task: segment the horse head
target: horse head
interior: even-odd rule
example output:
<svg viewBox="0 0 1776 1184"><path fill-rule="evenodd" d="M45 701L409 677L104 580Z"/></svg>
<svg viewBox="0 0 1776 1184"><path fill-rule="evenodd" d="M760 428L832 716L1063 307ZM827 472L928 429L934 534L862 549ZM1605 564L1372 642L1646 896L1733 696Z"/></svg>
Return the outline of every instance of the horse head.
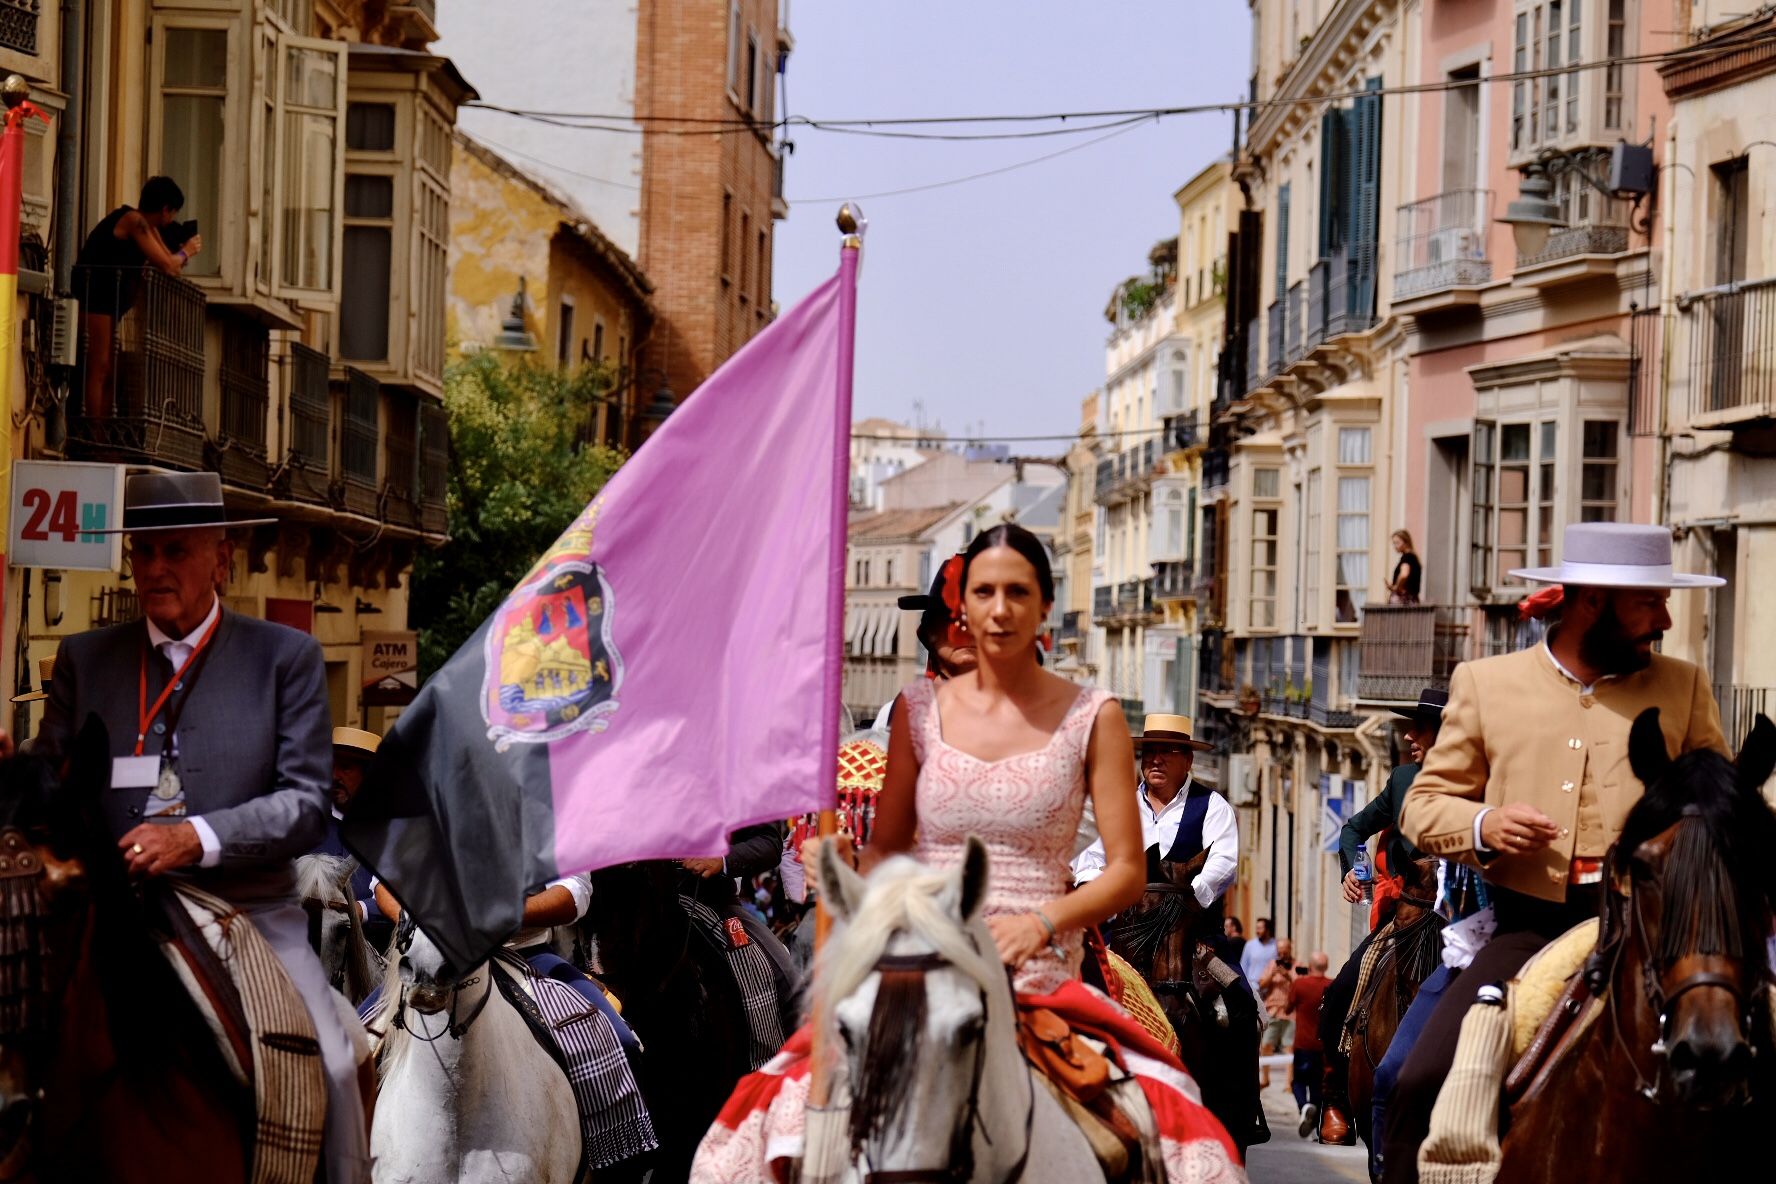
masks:
<svg viewBox="0 0 1776 1184"><path fill-rule="evenodd" d="M900 1173L903 1180L970 1179L976 1129L993 1121L982 1109L1023 1090L1006 1090L1008 1067L1017 1063L1012 993L992 938L979 914L987 883L988 861L984 845L970 838L961 865L951 873L933 872L907 857L889 858L865 881L840 860L832 843L822 843L817 868L820 890L838 921L816 978L815 1021L839 1057L850 1094L849 1135L853 1160L874 1173ZM1016 1154L1023 1144L1010 1132L992 1143L994 1154Z"/></svg>
<svg viewBox="0 0 1776 1184"><path fill-rule="evenodd" d="M1623 993L1638 992L1638 1001L1618 997L1617 1008L1643 1006L1656 1020L1651 1085L1642 1080L1642 1093L1655 1100L1667 1092L1682 1105L1704 1110L1734 1104L1746 1094L1757 1031L1751 1017L1769 973L1765 944L1776 899L1776 877L1769 853L1776 848L1776 817L1760 792L1776 761L1776 726L1760 714L1735 763L1706 748L1671 758L1654 708L1636 718L1628 743L1631 767L1647 791L1629 814L1608 863L1611 899L1605 913L1605 944L1621 942L1623 953L1641 972L1618 979ZM1636 1054L1636 1074L1646 1057Z"/></svg>
<svg viewBox="0 0 1776 1184"><path fill-rule="evenodd" d="M373 987L368 947L350 885L358 865L348 856L312 854L296 859L297 893L308 918L309 941L320 960L331 984L344 993L354 1004L360 1003Z"/></svg>

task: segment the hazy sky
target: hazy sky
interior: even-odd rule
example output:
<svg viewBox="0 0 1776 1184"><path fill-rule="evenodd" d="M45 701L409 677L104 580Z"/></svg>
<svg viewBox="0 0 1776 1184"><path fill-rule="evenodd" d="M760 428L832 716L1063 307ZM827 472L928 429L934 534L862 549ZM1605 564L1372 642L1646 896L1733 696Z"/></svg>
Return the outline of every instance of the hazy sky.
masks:
<svg viewBox="0 0 1776 1184"><path fill-rule="evenodd" d="M786 186L792 212L776 233L775 296L785 308L832 272L837 260L836 198L858 195L869 222L860 299L856 413L912 421L915 399L954 436L978 422L987 434L1067 433L1077 428L1080 399L1102 383L1107 324L1101 313L1116 282L1145 268L1149 247L1179 231L1174 191L1231 143L1230 115L1177 116L1006 174L916 194L870 198L864 195L955 178L1038 157L1105 134L984 143L919 142L794 129ZM1243 0L901 0L877 4L799 0L789 10L796 45L788 65L785 112L827 119L1136 108L1238 99L1250 69L1249 7ZM1062 451L1062 445L1020 445L1029 453Z"/></svg>

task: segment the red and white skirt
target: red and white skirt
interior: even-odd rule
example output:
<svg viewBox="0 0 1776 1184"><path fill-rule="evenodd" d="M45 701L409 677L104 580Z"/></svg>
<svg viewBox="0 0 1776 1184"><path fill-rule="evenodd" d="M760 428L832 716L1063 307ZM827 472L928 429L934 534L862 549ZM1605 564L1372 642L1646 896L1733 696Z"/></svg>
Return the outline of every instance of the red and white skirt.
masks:
<svg viewBox="0 0 1776 1184"><path fill-rule="evenodd" d="M1153 1111L1160 1136L1168 1184L1220 1184L1245 1180L1236 1148L1217 1119L1203 1106L1197 1085L1176 1057L1154 1040L1141 1025L1101 993L1075 980L1046 995L1017 995L1019 1008L1046 1008L1060 1015L1074 1030L1104 1042L1112 1059L1137 1079ZM811 1032L804 1026L759 1070L743 1078L700 1145L692 1169L691 1184L785 1184L803 1153L811 1051Z"/></svg>

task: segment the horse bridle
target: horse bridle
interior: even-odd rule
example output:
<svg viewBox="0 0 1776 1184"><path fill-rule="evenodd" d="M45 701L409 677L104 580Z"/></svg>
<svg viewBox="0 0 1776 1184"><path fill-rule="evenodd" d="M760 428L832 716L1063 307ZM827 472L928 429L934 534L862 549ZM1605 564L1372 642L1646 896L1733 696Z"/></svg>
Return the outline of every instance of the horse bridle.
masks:
<svg viewBox="0 0 1776 1184"><path fill-rule="evenodd" d="M876 1171L866 1165L863 1184L964 1184L972 1178L974 1169L973 1134L977 1128L990 1146L993 1140L980 1121L980 1090L984 1072L987 1038L984 1029L976 1044L968 1094L961 1119L951 1133L946 1167ZM913 955L882 955L875 964L876 971L916 972L922 975L954 966L943 954L935 952ZM1026 1169L1032 1145L1036 1082L1032 1075L1029 1080L1030 1098L1026 1115L1023 1151L1000 1184L1017 1184ZM986 989L981 987L980 995L983 1017L988 1013L989 1004Z"/></svg>
<svg viewBox="0 0 1776 1184"><path fill-rule="evenodd" d="M1693 990L1707 988L1724 990L1732 995L1748 1039L1755 1030L1750 993L1730 976L1711 971L1701 971L1684 977L1668 992L1656 967L1657 957L1648 940L1646 924L1633 878L1628 876L1626 891L1610 887L1624 902L1627 931L1599 941L1600 969L1591 986L1598 992L1613 978L1626 940L1633 939L1641 955L1641 991L1646 1002L1658 1016L1658 1035L1648 1050L1657 1059L1650 1083L1646 1080L1621 1031L1620 1009L1612 1009L1611 1024L1615 1041L1634 1072L1636 1093L1649 1102L1658 1102L1664 1094L1670 1049L1671 1010L1679 998ZM1686 824L1701 814L1694 805L1684 807L1678 825Z"/></svg>
<svg viewBox="0 0 1776 1184"><path fill-rule="evenodd" d="M433 1043L447 1035L451 1038L460 1041L484 1009L495 988L492 968L490 963L487 968L487 986L480 998L461 1020L457 1020L457 1007L463 992L481 981L483 975L471 975L458 980L447 989L450 1001L447 1011L448 1022L443 1031L427 1036L416 1026L410 1027L404 1022L404 1018L408 988L405 983L401 987L392 1022L394 1028L407 1031L415 1038L427 1043ZM416 926L404 913L397 927L396 946L401 955L405 956L411 946Z"/></svg>

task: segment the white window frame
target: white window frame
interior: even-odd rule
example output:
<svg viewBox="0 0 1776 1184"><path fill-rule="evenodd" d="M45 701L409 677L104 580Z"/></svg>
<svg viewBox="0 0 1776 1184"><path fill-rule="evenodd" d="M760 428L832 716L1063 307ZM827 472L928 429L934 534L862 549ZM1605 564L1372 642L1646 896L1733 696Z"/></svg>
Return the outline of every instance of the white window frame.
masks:
<svg viewBox="0 0 1776 1184"><path fill-rule="evenodd" d="M190 280L206 287L232 289L241 275L241 235L238 221L242 203L240 170L228 166L239 157L244 136L236 79L240 78L243 24L237 12L207 15L197 13L155 14L151 24L152 49L150 67L148 135L148 160L154 162L150 172L163 175L168 171L164 164L165 136L166 57L170 29L222 30L227 38L224 75L227 91L222 96L222 140L216 211L204 212L202 230L211 249L217 251L217 275L191 275ZM256 194L257 156L248 186ZM210 225L210 218L224 219L219 227Z"/></svg>
<svg viewBox="0 0 1776 1184"><path fill-rule="evenodd" d="M1303 581L1305 610L1303 623L1306 628L1316 629L1321 619L1322 503L1323 469L1314 466L1307 474L1304 491L1304 522Z"/></svg>
<svg viewBox="0 0 1776 1184"><path fill-rule="evenodd" d="M1511 83L1506 107L1511 122L1506 137L1510 165L1518 168L1545 147L1570 148L1589 144L1608 145L1630 132L1635 122L1636 69L1621 66L1598 69L1571 69L1556 75ZM1514 71L1549 69L1547 54L1551 43L1546 21L1552 5L1559 2L1561 27L1558 45L1561 61L1555 65L1595 64L1610 58L1610 30L1613 23L1621 30L1623 55L1637 53L1635 39L1644 7L1635 0L1620 0L1619 22L1611 22L1612 0L1579 0L1578 54L1575 60L1571 47L1573 0L1515 0L1505 39L1508 67ZM1546 114L1554 111L1558 128L1551 134L1546 130ZM1518 19L1523 19L1526 43L1519 54ZM1548 99L1549 82L1557 88L1558 108ZM1616 120L1609 120L1611 99L1616 100ZM1524 120L1520 136L1517 121L1520 109ZM1528 130L1533 124L1537 133L1532 137Z"/></svg>
<svg viewBox="0 0 1776 1184"><path fill-rule="evenodd" d="M1248 597L1248 626L1252 631L1276 632L1279 627L1278 611L1280 600L1283 561L1283 509L1280 497L1254 497L1247 518L1248 527L1249 567L1251 584ZM1261 536L1258 530L1260 513L1272 515L1271 533ZM1259 545L1266 542L1273 548L1271 561L1268 565L1259 563ZM1268 595L1260 595L1260 573L1268 573L1271 578ZM1261 605L1269 605L1268 621L1260 610Z"/></svg>
<svg viewBox="0 0 1776 1184"><path fill-rule="evenodd" d="M730 98L738 105L741 101L740 84L742 65L742 50L745 27L743 22L740 0L730 0L729 11L727 79L727 91Z"/></svg>
<svg viewBox="0 0 1776 1184"><path fill-rule="evenodd" d="M261 212L263 217L272 219L270 272L272 293L286 300L307 305L333 306L341 280L345 159L345 121L349 86L346 42L281 33L275 39L275 59L267 64L266 95L275 95L264 134L274 136L271 158L279 171L272 190L282 197L290 180L285 164L289 118L293 113L325 117L325 108L291 105L284 92L286 56L292 49L331 55L335 61L335 90L332 117L331 239L328 272L323 285L305 286L287 280L284 256L285 234L283 206Z"/></svg>
<svg viewBox="0 0 1776 1184"><path fill-rule="evenodd" d="M1622 511L1622 465L1624 446L1624 424L1620 418L1596 418L1581 416L1578 442L1580 450L1580 475L1577 518L1581 521L1618 521ZM1586 429L1594 425L1605 425L1612 429L1610 437L1613 449L1609 456L1592 456L1586 450ZM1609 469L1610 492L1608 498L1591 498L1586 495L1586 480L1592 469Z"/></svg>
<svg viewBox="0 0 1776 1184"><path fill-rule="evenodd" d="M1334 621L1340 625L1357 625L1367 601L1374 536L1375 481L1372 469L1364 467L1352 468L1341 467L1337 471L1337 493L1334 548ZM1346 510L1344 494L1347 483L1362 482L1365 491L1362 511ZM1346 545L1344 530L1346 523L1361 518L1363 526L1361 542ZM1347 579L1346 556L1360 562L1362 569L1360 580ZM1348 614L1341 613L1338 606L1341 593L1351 606Z"/></svg>

